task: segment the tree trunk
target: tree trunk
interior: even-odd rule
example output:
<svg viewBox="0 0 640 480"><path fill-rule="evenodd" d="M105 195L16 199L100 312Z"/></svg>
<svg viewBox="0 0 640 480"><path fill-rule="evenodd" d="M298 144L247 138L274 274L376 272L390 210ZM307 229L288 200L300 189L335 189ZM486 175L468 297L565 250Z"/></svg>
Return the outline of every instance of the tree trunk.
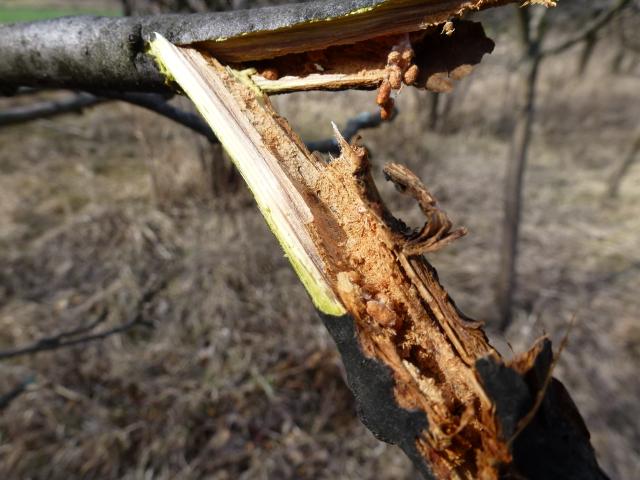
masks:
<svg viewBox="0 0 640 480"><path fill-rule="evenodd" d="M496 294L499 311L499 327L501 331L506 331L512 320L512 304L517 281L517 267L519 234L521 217L523 192L523 181L527 160L535 109L536 86L541 58L538 54L538 41L531 38L529 15L520 10L520 16L525 55L518 89L519 93L519 104L516 110L515 125L510 144L505 182L504 201L504 215L502 229L501 255Z"/></svg>

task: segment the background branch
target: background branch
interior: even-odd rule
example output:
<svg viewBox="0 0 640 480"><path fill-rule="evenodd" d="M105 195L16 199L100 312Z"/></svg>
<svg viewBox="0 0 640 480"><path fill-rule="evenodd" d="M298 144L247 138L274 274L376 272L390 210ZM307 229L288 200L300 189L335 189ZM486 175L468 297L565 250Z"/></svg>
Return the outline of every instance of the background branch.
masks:
<svg viewBox="0 0 640 480"><path fill-rule="evenodd" d="M110 91L96 91L96 95L106 98L123 101L146 109L154 112L190 129L195 132L204 136L211 142L217 143L218 141L215 135L211 129L202 119L199 114L183 110L170 104L167 100L171 99L165 95L150 93L126 92L125 93Z"/></svg>
<svg viewBox="0 0 640 480"><path fill-rule="evenodd" d="M545 49L539 52L542 57L559 54L575 45L588 39L589 37L594 35L611 21L617 13L630 4L631 0L618 0L612 7L604 11L588 25L564 41L554 46Z"/></svg>
<svg viewBox="0 0 640 480"><path fill-rule="evenodd" d="M0 396L0 412L8 407L12 401L18 397L25 392L29 385L35 382L35 376L31 375L21 382L8 392Z"/></svg>
<svg viewBox="0 0 640 480"><path fill-rule="evenodd" d="M61 100L46 101L23 107L17 107L0 112L0 127L18 124L71 112L80 112L85 109L112 100L123 101L149 110L167 118L203 136L213 143L218 143L218 139L209 126L199 114L183 110L168 103L172 95L149 93L105 91L94 91L90 93L80 93L72 97ZM360 130L378 127L383 121L378 110L371 112L362 112L348 120L341 132L344 138L350 140L354 138ZM334 137L306 142L307 147L312 151L335 154L339 153L339 147ZM399 113L394 109L390 121Z"/></svg>
<svg viewBox="0 0 640 480"><path fill-rule="evenodd" d="M168 284L170 277L166 277L147 288L137 303L134 317L129 321L115 327L87 335L82 335L92 330L104 321L108 315L108 310L103 312L93 321L87 325L59 333L55 335L42 338L31 344L26 346L8 350L0 351L0 360L4 360L30 354L84 344L104 339L116 334L123 333L138 326L152 327L151 323L145 320L146 311L144 307L154 299Z"/></svg>
<svg viewBox="0 0 640 480"><path fill-rule="evenodd" d="M346 140L351 141L361 130L379 127L383 121L379 110L372 112L362 112L348 120L344 128L339 131ZM338 142L334 136L323 140L306 142L307 148L312 151L316 151L324 153L339 154L340 150ZM397 116L398 111L395 107L389 121Z"/></svg>
<svg viewBox="0 0 640 480"><path fill-rule="evenodd" d="M0 111L0 127L24 123L38 119L45 118L72 112L79 113L88 108L104 102L105 98L99 98L87 93L82 93L77 95L59 100L45 101L26 106L22 106Z"/></svg>

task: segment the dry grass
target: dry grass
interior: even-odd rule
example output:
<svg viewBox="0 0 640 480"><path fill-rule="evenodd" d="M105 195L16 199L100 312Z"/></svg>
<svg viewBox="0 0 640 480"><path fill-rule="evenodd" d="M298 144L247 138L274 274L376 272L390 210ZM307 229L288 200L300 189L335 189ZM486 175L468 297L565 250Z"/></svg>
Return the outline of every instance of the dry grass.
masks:
<svg viewBox="0 0 640 480"><path fill-rule="evenodd" d="M353 402L344 382L338 355L276 243L244 192L232 198L209 200L201 169L197 141L190 133L132 107L110 104L87 113L0 131L0 347L25 344L41 336L91 321L102 311L108 311L105 328L131 319L133 306L153 279L168 278L167 287L145 306L144 317L154 324L89 346L41 354L1 364L0 393L34 373L36 382L0 416L0 476L7 478L258 478L416 478L400 450L377 442L356 419ZM579 320L557 370L585 416L604 467L613 478L632 478L640 468L639 383L635 369L640 359L640 299L636 293L640 278L640 168L632 168L615 203L604 202L605 179L624 150L640 109L636 77L609 75L604 65L594 65L583 80L561 76L571 56L545 64L540 94L541 105L528 172L516 320L505 338L519 351L545 332L558 339L575 313ZM467 313L491 322L496 315L491 287L497 271L502 177L506 159L513 77L508 48L502 48L458 90L457 102L441 132L427 131L427 99L404 91L398 102L402 113L393 124L362 134L379 170L385 161L400 161L412 167L434 191L454 220L470 228L470 235L432 258L452 295ZM345 95L315 94L277 99L279 108L306 137L329 135L329 120L341 120L362 108L371 109L371 93ZM382 186L397 214L415 223L421 221L416 208Z"/></svg>

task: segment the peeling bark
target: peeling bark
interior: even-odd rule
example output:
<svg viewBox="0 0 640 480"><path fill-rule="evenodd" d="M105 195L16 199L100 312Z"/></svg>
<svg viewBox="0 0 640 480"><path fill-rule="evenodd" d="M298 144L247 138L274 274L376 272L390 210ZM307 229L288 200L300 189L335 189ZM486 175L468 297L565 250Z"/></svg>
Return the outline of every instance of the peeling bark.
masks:
<svg viewBox="0 0 640 480"><path fill-rule="evenodd" d="M328 164L310 153L247 75L226 67L208 54L189 48L178 49L157 39L156 54L201 111L241 170L266 163L265 178L245 176L270 224L299 274L303 265L313 265L318 273L309 284L309 276L300 275L343 356L351 388L357 399L362 420L379 439L400 445L426 478L449 479L488 479L509 478L548 479L562 478L599 479L606 478L597 465L586 428L574 404L560 383L551 379L552 354L549 341L542 341L511 362L505 363L488 342L479 322L472 321L460 312L438 280L437 274L422 254L441 248L466 232L455 228L419 179L406 168L395 164L385 167L385 175L401 191L415 198L426 219L423 227L413 231L385 207L374 184L365 148L349 144L337 134L342 154ZM264 182L287 192L265 208ZM292 222L301 225L299 247L292 248L285 234ZM284 216L282 226L273 218L274 209ZM263 153L264 161L250 153L256 149Z"/></svg>

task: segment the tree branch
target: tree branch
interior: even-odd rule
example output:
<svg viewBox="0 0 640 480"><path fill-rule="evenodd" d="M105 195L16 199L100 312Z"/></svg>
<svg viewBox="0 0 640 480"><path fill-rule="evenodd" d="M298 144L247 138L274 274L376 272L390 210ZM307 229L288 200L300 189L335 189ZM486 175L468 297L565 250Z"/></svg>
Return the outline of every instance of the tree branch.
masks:
<svg viewBox="0 0 640 480"><path fill-rule="evenodd" d="M217 138L209 126L202 119L198 114L180 109L170 104L167 97L159 94L147 93L127 92L123 93L110 91L96 91L95 93L100 96L106 98L123 101L146 109L154 112L190 129L195 132L204 136L210 141L214 143L218 142Z"/></svg>
<svg viewBox="0 0 640 480"><path fill-rule="evenodd" d="M177 45L198 45L226 62L241 62L321 49L334 45L343 45L387 35L416 31L472 10L503 4L514 0L424 0L420 2L413 0L328 0L250 10L184 15L171 14L145 17L69 17L31 23L0 25L0 81L4 89L15 89L22 86L46 86L87 90L96 89L136 91L167 91L171 89L146 51L146 43L153 32L158 32Z"/></svg>
<svg viewBox="0 0 640 480"><path fill-rule="evenodd" d="M0 112L0 127L19 124L35 120L72 112L80 112L85 109L112 100L117 100L129 103L157 113L202 135L214 143L218 141L209 126L204 122L198 114L182 110L168 103L169 96L159 94L131 92L95 91L91 93L82 93L60 100L46 101L27 106L8 109Z"/></svg>
<svg viewBox="0 0 640 480"><path fill-rule="evenodd" d="M373 112L362 112L348 120L344 128L340 130L341 135L346 139L350 141L356 137L360 130L374 128L378 127L383 121L379 111ZM340 154L340 145L335 137L331 137L323 140L305 142L308 149L312 151L317 151L323 153ZM392 120L398 113L397 109L394 109L392 115L388 120Z"/></svg>
<svg viewBox="0 0 640 480"><path fill-rule="evenodd" d="M589 37L597 33L602 28L608 24L615 16L619 12L629 4L632 0L618 0L612 7L602 12L602 13L583 29L557 45L542 50L538 53L542 57L554 55L561 53L575 45L584 41Z"/></svg>
<svg viewBox="0 0 640 480"><path fill-rule="evenodd" d="M31 344L26 346L8 350L0 351L0 361L26 355L89 343L95 341L104 339L116 334L123 333L138 326L152 327L151 323L145 320L145 306L168 285L169 276L148 287L137 302L135 316L129 321L118 326L95 333L83 335L103 323L108 315L108 311L104 311L93 321L86 325L51 336L42 338Z"/></svg>
<svg viewBox="0 0 640 480"><path fill-rule="evenodd" d="M25 392L29 385L35 381L35 376L29 376L21 382L8 392L0 396L0 412L8 407L12 401Z"/></svg>
<svg viewBox="0 0 640 480"><path fill-rule="evenodd" d="M96 97L90 94L84 93L60 100L47 101L36 103L32 105L17 107L5 110L0 112L0 127L19 124L42 118L45 118L71 112L79 113L88 108L104 102L106 99Z"/></svg>
<svg viewBox="0 0 640 480"><path fill-rule="evenodd" d="M146 322L138 315L132 320L116 327L92 334L69 339L70 333L66 333L40 339L32 344L27 346L5 351L0 351L0 360L4 360L20 356L32 354L44 351L54 350L66 347L89 343L93 341L104 339L115 334L122 333L131 329L136 326L143 326L151 327L150 323Z"/></svg>
<svg viewBox="0 0 640 480"><path fill-rule="evenodd" d="M91 93L81 93L67 99L42 102L27 106L0 111L0 127L18 124L71 112L80 112L85 108L91 107L112 100L116 100L126 102L154 112L171 120L203 136L213 143L219 143L217 138L210 127L198 114L180 109L170 104L166 95L150 93L101 91L95 91ZM346 139L351 140L363 129L377 128L383 121L378 110L374 112L363 112L348 120L341 133ZM305 143L311 151L334 154L339 153L339 146L334 137ZM393 109L392 120L397 114L397 109Z"/></svg>

